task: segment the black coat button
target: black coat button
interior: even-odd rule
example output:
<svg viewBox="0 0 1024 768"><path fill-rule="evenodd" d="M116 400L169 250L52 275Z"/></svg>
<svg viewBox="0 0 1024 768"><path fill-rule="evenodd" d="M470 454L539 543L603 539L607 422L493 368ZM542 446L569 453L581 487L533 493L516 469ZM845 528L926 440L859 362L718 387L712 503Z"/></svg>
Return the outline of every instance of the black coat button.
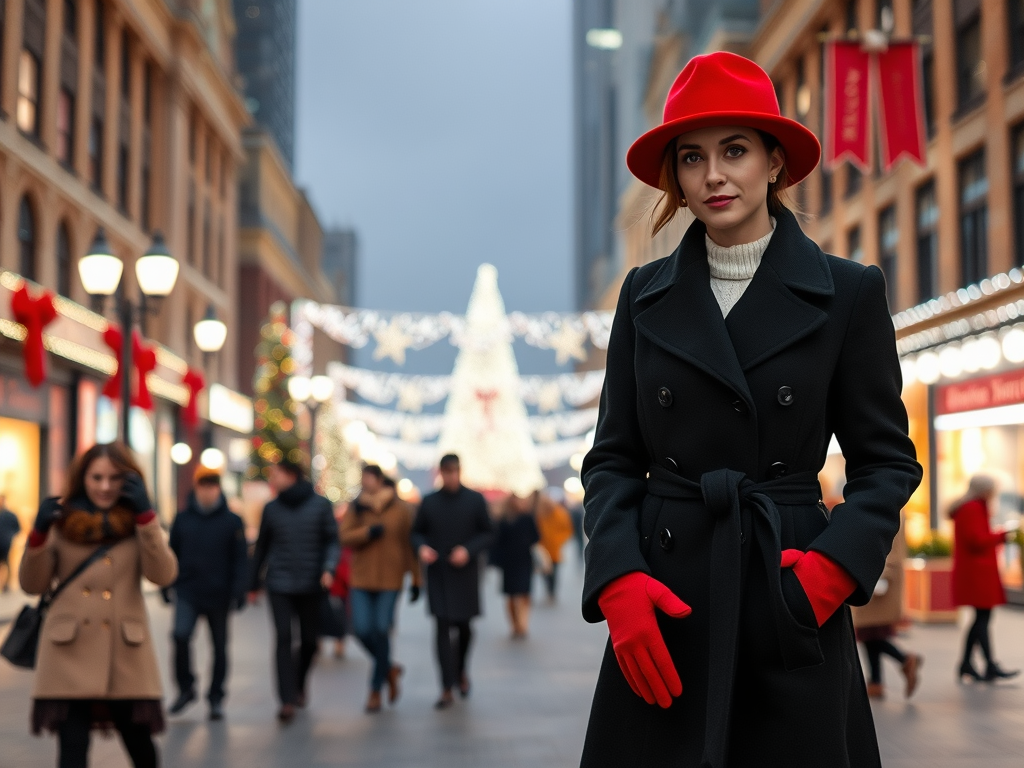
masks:
<svg viewBox="0 0 1024 768"><path fill-rule="evenodd" d="M787 464L782 462L774 462L769 468L768 473L769 479L775 479L780 478L788 474L789 468Z"/></svg>
<svg viewBox="0 0 1024 768"><path fill-rule="evenodd" d="M664 462L666 467L673 472L678 472L678 465L676 461L670 457L665 457Z"/></svg>
<svg viewBox="0 0 1024 768"><path fill-rule="evenodd" d="M732 404L733 409L738 413L743 415L746 411L746 407L745 403L741 400L735 400Z"/></svg>
<svg viewBox="0 0 1024 768"><path fill-rule="evenodd" d="M791 386L783 386L778 389L777 398L779 403L784 406L788 406L793 404L794 400L793 392Z"/></svg>
<svg viewBox="0 0 1024 768"><path fill-rule="evenodd" d="M659 537L661 548L666 552L670 552L674 546L674 540L670 531L666 528L661 530Z"/></svg>
<svg viewBox="0 0 1024 768"><path fill-rule="evenodd" d="M661 387L658 391L657 395L659 404L663 407L667 408L671 406L673 402L673 396L670 390L666 387Z"/></svg>

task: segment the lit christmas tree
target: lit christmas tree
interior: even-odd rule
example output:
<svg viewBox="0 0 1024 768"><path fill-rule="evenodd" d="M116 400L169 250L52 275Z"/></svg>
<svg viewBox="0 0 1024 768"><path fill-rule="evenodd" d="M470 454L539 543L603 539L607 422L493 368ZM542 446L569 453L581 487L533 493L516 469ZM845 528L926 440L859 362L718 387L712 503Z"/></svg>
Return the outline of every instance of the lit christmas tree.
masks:
<svg viewBox="0 0 1024 768"><path fill-rule="evenodd" d="M476 489L510 492L523 496L546 486L530 431L527 412L521 396L521 387L503 302L497 283L497 270L491 264L480 265L468 307L464 335L454 369L439 444L440 454L454 453L460 456L463 483Z"/></svg>
<svg viewBox="0 0 1024 768"><path fill-rule="evenodd" d="M308 468L308 456L296 432L296 406L288 395L287 382L295 367L290 352L292 333L286 323L286 306L282 301L271 305L268 321L261 327L261 339L255 351L257 366L253 384L256 397L254 405L255 415L255 430L247 475L249 479L267 478L269 466L285 457Z"/></svg>
<svg viewBox="0 0 1024 768"><path fill-rule="evenodd" d="M320 409L316 418L316 455L313 461L314 468L317 472L317 490L333 503L351 499L351 491L360 483L360 466L353 458L348 446L345 442L341 425L338 420L333 407L330 403L325 403Z"/></svg>

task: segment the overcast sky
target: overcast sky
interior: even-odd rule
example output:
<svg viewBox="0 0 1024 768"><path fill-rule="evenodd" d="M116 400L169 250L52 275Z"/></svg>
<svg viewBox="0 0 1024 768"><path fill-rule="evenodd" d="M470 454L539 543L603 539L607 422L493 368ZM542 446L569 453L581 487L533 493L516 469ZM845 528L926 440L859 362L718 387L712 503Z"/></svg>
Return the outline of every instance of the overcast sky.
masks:
<svg viewBox="0 0 1024 768"><path fill-rule="evenodd" d="M489 261L498 267L500 288L509 311L572 310L571 0L299 0L295 177L308 190L323 225L354 226L360 238L358 298L361 307L391 310L464 312L478 264ZM552 354L520 361L523 370L538 370ZM428 353L412 353L406 370L415 371L417 357Z"/></svg>

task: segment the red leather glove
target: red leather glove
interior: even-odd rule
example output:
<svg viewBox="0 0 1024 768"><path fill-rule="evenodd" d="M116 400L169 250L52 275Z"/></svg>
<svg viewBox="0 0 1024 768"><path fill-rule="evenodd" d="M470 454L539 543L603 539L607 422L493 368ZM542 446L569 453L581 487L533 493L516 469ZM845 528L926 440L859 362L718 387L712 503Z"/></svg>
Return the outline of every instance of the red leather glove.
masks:
<svg viewBox="0 0 1024 768"><path fill-rule="evenodd" d="M622 672L633 691L649 704L657 704L663 708L671 707L672 699L682 694L682 685L656 621L655 607L674 618L682 618L691 614L691 608L672 593L664 584L641 572L631 572L609 583L602 591L598 603L607 621L614 651Z"/></svg>
<svg viewBox="0 0 1024 768"><path fill-rule="evenodd" d="M782 551L781 568L792 568L812 607L818 626L822 626L853 592L856 587L856 582L842 567L826 556L816 551L803 552L794 548Z"/></svg>

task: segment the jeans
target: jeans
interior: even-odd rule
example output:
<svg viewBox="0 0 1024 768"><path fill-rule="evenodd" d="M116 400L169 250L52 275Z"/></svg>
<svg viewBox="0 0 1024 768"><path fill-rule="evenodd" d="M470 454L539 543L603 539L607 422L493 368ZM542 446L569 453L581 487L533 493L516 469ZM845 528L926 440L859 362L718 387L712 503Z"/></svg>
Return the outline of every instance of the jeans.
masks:
<svg viewBox="0 0 1024 768"><path fill-rule="evenodd" d="M383 687L391 668L390 651L390 631L392 627L395 607L399 592L387 590L381 591L372 591L352 588L350 592L350 602L353 634L355 634L374 660L371 681L371 689L379 692Z"/></svg>
<svg viewBox="0 0 1024 768"><path fill-rule="evenodd" d="M455 622L437 616L437 651L442 679L442 686L443 690L449 690L459 683L466 670L466 661L472 638L472 632L469 621ZM453 643L452 631L457 632L457 640Z"/></svg>
<svg viewBox="0 0 1024 768"><path fill-rule="evenodd" d="M87 768L92 726L91 712L92 702L87 700L69 701L68 717L61 726L58 735L59 747L58 768ZM132 723L132 701L110 701L109 706L115 727L120 734L126 750L135 768L156 768L158 760L149 725Z"/></svg>
<svg viewBox="0 0 1024 768"><path fill-rule="evenodd" d="M300 694L305 694L307 676L318 648L320 609L323 594L319 592L306 594L292 594L269 592L269 599L276 635L276 665L279 700L283 704L297 704ZM297 653L293 643L293 621L296 617L299 625L300 643Z"/></svg>
<svg viewBox="0 0 1024 768"><path fill-rule="evenodd" d="M213 650L213 666L208 698L211 703L219 703L224 699L225 693L224 686L228 669L227 648L229 607L210 609L198 609L189 601L178 596L176 604L173 633L175 652L175 674L180 694L194 690L195 680L191 662L191 640L199 617L204 615L209 626Z"/></svg>

